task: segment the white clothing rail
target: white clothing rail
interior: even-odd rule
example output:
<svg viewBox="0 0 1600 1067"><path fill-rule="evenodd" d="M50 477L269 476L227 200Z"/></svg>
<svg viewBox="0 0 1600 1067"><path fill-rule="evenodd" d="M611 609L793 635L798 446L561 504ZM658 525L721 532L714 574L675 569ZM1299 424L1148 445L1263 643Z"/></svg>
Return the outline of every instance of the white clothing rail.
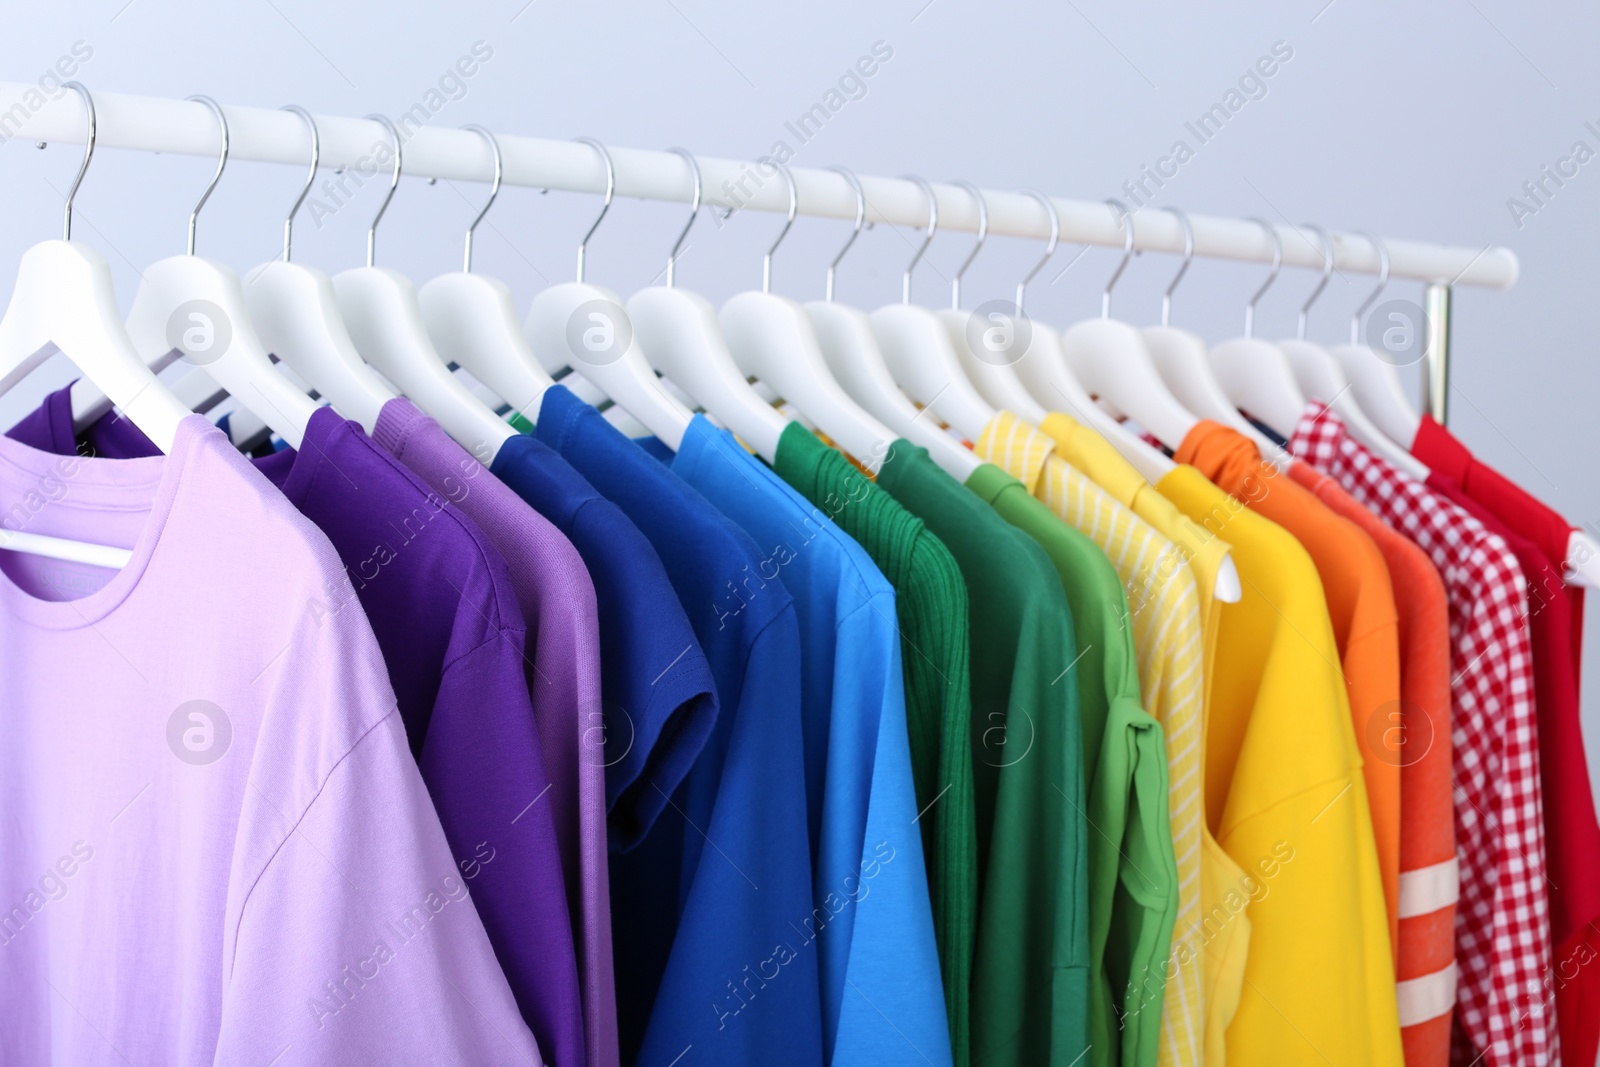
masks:
<svg viewBox="0 0 1600 1067"><path fill-rule="evenodd" d="M201 103L96 91L99 127L96 145L211 157L218 151L215 116ZM1385 237L1392 278L1505 290L1516 282L1519 261L1511 250L1501 247L1470 248ZM570 141L500 134L505 184L602 194L605 184L604 168L593 148ZM404 134L404 174L487 183L492 175L492 156L484 139L471 131L422 125L395 114ZM80 99L61 89L53 99L33 84L0 83L0 141L83 143L86 126ZM307 131L298 116L276 108L225 106L232 141L230 158L306 166L309 150ZM786 185L769 165L701 156L705 196L726 206L784 213L789 206ZM689 203L693 182L686 161L671 152L608 146L616 169L616 195ZM317 115L323 168L317 187L339 167L388 174L387 132L374 120ZM1273 244L1260 226L1250 220L1192 214L1195 255L1267 263L1272 260ZM905 179L861 176L871 221L915 229L926 225L927 201L917 184ZM1055 198L1063 242L1122 248L1124 237L1113 210L1101 201ZM794 168L801 215L851 220L857 204L845 178L824 169ZM1036 200L1014 191L985 190L991 233L1046 240L1049 220ZM1135 244L1141 250L1182 253L1183 229L1172 215L1155 208L1135 215ZM977 231L978 215L971 197L957 186L934 183L941 230ZM1359 234L1332 232L1339 270L1377 275L1381 259L1373 243ZM1284 265L1320 269L1324 260L1314 241L1290 224L1278 224Z"/></svg>

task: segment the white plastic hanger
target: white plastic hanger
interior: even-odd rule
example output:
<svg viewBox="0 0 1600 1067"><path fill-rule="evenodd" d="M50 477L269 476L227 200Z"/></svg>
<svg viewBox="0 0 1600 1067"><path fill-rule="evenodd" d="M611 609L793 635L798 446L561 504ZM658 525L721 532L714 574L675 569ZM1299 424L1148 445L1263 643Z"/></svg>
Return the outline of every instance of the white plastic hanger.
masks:
<svg viewBox="0 0 1600 1067"><path fill-rule="evenodd" d="M466 231L462 271L441 275L424 284L417 295L430 338L443 358L464 368L519 413L535 417L546 391L554 382L538 362L525 339L508 286L499 280L472 272L473 233L498 196L503 174L503 161L498 141L489 129L476 125L462 127L480 135L489 145L494 161L493 181L489 197Z"/></svg>
<svg viewBox="0 0 1600 1067"><path fill-rule="evenodd" d="M714 306L701 295L675 288L676 258L699 213L703 189L700 169L693 155L680 147L669 150L683 157L693 174L693 200L690 217L668 254L664 285L639 290L626 304L645 356L658 371L718 419L769 463L774 462L778 441L790 421L754 392L724 341Z"/></svg>
<svg viewBox="0 0 1600 1067"><path fill-rule="evenodd" d="M602 209L579 244L576 282L549 286L535 297L526 322L526 336L541 365L554 377L569 369L601 390L675 452L694 414L664 389L643 354L629 316L615 292L584 283L587 243L607 214L615 193L615 169L609 153L599 141L583 137L578 140L594 149L605 167L606 187Z"/></svg>
<svg viewBox="0 0 1600 1067"><path fill-rule="evenodd" d="M1081 321L1062 334L1061 346L1068 365L1085 388L1116 413L1130 416L1169 449L1175 451L1198 420L1175 398L1156 369L1140 332L1130 325L1110 318L1111 292L1132 258L1135 235L1131 213L1119 200L1106 201L1124 234L1124 256L1103 290L1100 318Z"/></svg>
<svg viewBox="0 0 1600 1067"><path fill-rule="evenodd" d="M1260 219L1253 219L1268 235L1274 247L1273 263L1267 278L1246 304L1244 336L1217 345L1209 352L1209 361L1217 380L1235 407L1246 411L1285 438L1291 435L1306 405L1286 356L1278 346L1253 337L1256 304L1278 277L1282 263L1282 241L1275 227ZM1272 457L1282 450L1275 448L1266 455Z"/></svg>
<svg viewBox="0 0 1600 1067"><path fill-rule="evenodd" d="M1194 250L1193 229L1186 213L1177 208L1164 208L1181 222L1185 238L1184 260L1163 295L1160 326L1145 327L1142 334L1157 370L1174 394L1190 412L1229 427L1251 438L1265 457L1274 457L1282 449L1239 413L1213 375L1203 341L1191 332L1170 326L1171 296L1191 265Z"/></svg>
<svg viewBox="0 0 1600 1067"><path fill-rule="evenodd" d="M1378 248L1380 259L1380 282L1352 316L1350 344L1334 346L1331 353L1343 368L1357 402L1380 431L1402 449L1410 449L1422 418L1405 394L1394 365L1382 359L1369 347L1360 343L1360 320L1376 301L1387 283L1389 270L1389 258L1386 245L1372 234L1362 234Z"/></svg>
<svg viewBox="0 0 1600 1067"><path fill-rule="evenodd" d="M426 412L453 438L485 465L491 463L502 444L517 432L480 402L452 375L430 340L412 282L395 270L375 267L375 232L394 195L403 169L400 133L386 116L368 115L368 119L380 123L389 135L394 158L390 186L368 230L366 267L343 271L332 279L338 302L356 349L368 363Z"/></svg>
<svg viewBox="0 0 1600 1067"><path fill-rule="evenodd" d="M78 81L63 83L80 96L86 108L87 130L83 160L65 199L63 239L40 242L23 253L10 302L0 320L0 394L8 391L59 350L122 411L162 452L170 454L180 422L191 414L144 364L123 324L107 264L90 246L71 241L72 204L94 152L98 122L91 93ZM0 529L0 548L109 568L122 568L131 558L131 550L9 529Z"/></svg>
<svg viewBox="0 0 1600 1067"><path fill-rule="evenodd" d="M1342 368L1332 355L1320 346L1305 340L1309 309L1324 289L1334 267L1334 249L1324 229L1307 223L1306 228L1318 234L1322 244L1324 263L1321 279L1299 311L1296 340L1281 342L1280 346L1289 359L1295 375L1306 396L1326 402L1346 425L1353 437L1412 478L1424 481L1429 473L1425 465L1391 440L1371 422L1354 395ZM1379 284L1370 301L1382 290L1385 278Z"/></svg>
<svg viewBox="0 0 1600 1067"><path fill-rule="evenodd" d="M819 346L833 375L853 399L902 438L928 450L932 459L947 473L964 483L982 462L924 414L901 391L890 374L867 315L859 309L834 302L836 267L860 234L864 223L866 203L863 189L853 172L841 167L830 168L844 177L856 194L856 214L853 232L826 270L825 300L806 303L805 309L816 332Z"/></svg>
<svg viewBox="0 0 1600 1067"><path fill-rule="evenodd" d="M949 333L951 343L966 374L981 396L996 408L1007 410L1037 426L1049 414L1027 391L1017 376L1013 364L1027 354L1028 321L1021 307L1026 285L1054 252L1059 240L1059 225L1054 227L1044 256L1018 286L1016 302L1006 309L986 304L982 319L959 308L962 277L986 241L988 226L987 202L981 190L968 182L952 182L973 197L979 213L979 229L975 245L951 281L951 307L937 312ZM980 351L974 351L973 342L977 341Z"/></svg>
<svg viewBox="0 0 1600 1067"><path fill-rule="evenodd" d="M1154 483L1176 466L1171 459L1134 434L1091 398L1068 365L1061 348L1061 336L1053 327L1036 320L1029 320L1028 353L1015 366L1018 378L1044 409L1067 413L1105 438L1148 481ZM1052 201L1047 196L1040 201L1049 216L1052 233L1059 234L1059 215Z"/></svg>
<svg viewBox="0 0 1600 1067"><path fill-rule="evenodd" d="M930 206L925 236L903 274L901 303L884 306L870 314L874 332L891 373L905 393L969 441L976 441L996 413L994 408L971 384L950 340L948 328L934 312L911 303L912 273L938 230L938 200L930 184L920 177L906 176L921 188Z"/></svg>
<svg viewBox="0 0 1600 1067"><path fill-rule="evenodd" d="M163 365L175 354L202 368L209 377L264 420L291 445L298 446L317 403L274 370L271 359L254 328L237 276L226 265L194 255L198 214L217 185L228 161L230 142L228 123L220 106L208 96L191 96L187 100L204 104L217 119L220 129L220 153L213 177L189 216L186 254L163 259L145 270L127 320L128 333L148 364ZM110 401L88 396L88 390L74 401L74 414L90 421L109 410Z"/></svg>
<svg viewBox="0 0 1600 1067"><path fill-rule="evenodd" d="M298 115L307 126L311 148L310 167L305 183L285 220L283 256L255 268L247 274L243 292L258 334L268 350L309 384L343 416L358 422L371 434L383 404L396 395L361 358L348 333L331 280L319 269L291 262L293 219L312 188L320 158L320 135L314 118L303 107L288 105L281 109Z"/></svg>
<svg viewBox="0 0 1600 1067"><path fill-rule="evenodd" d="M874 471L880 467L897 435L860 405L833 378L809 318L797 302L771 293L771 266L773 254L791 228L798 209L798 192L792 174L782 164L774 164L784 178L790 198L785 225L763 257L762 290L737 294L724 304L718 317L726 342L741 370L775 390L781 398L794 406L858 462Z"/></svg>

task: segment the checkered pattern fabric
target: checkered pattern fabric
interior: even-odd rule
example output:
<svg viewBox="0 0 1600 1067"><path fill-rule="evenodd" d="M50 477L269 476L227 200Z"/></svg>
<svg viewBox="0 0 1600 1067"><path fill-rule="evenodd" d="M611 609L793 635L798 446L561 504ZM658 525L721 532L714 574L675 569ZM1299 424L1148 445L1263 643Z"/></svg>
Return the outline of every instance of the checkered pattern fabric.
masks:
<svg viewBox="0 0 1600 1067"><path fill-rule="evenodd" d="M1454 1061L1471 1062L1481 1052L1487 1067L1557 1064L1557 1035L1544 981L1551 964L1537 734L1525 579L1507 544L1460 508L1403 473L1350 437L1340 419L1323 405L1312 402L1304 412L1289 444L1294 455L1337 480L1345 489L1427 553L1441 574L1449 601L1451 638L1455 805L1461 885L1457 914L1458 1022L1476 1050L1455 1049Z"/></svg>

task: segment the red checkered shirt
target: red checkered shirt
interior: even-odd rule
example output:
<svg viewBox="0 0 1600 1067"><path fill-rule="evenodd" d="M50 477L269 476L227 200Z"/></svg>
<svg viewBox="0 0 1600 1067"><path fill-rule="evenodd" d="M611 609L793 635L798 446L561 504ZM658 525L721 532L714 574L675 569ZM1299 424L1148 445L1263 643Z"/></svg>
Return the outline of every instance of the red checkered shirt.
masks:
<svg viewBox="0 0 1600 1067"><path fill-rule="evenodd" d="M1557 1035L1545 982L1551 963L1533 678L1525 579L1507 544L1459 507L1403 473L1350 437L1338 416L1314 402L1303 413L1289 445L1293 454L1336 480L1356 498L1425 551L1440 572L1448 595L1452 657L1454 769L1460 891L1457 913L1458 1021L1489 1067L1530 1067L1558 1062Z"/></svg>

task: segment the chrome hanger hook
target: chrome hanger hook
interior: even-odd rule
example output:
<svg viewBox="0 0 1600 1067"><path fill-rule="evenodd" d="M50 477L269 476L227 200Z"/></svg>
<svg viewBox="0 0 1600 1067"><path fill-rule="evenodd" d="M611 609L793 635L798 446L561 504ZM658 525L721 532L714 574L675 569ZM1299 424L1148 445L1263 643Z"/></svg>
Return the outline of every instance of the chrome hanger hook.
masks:
<svg viewBox="0 0 1600 1067"><path fill-rule="evenodd" d="M1192 224L1186 212L1176 206L1163 209L1180 221L1184 235L1184 250L1182 263L1163 294L1161 316L1161 326L1169 326L1172 295L1192 263L1194 252L1194 234Z"/></svg>
<svg viewBox="0 0 1600 1067"><path fill-rule="evenodd" d="M583 137L575 140L593 148L599 155L604 165L606 176L606 188L601 211L582 239L578 251L577 280L580 284L584 281L586 261L586 245L606 215L614 199L615 187L615 167L609 152L601 142L593 138Z"/></svg>
<svg viewBox="0 0 1600 1067"><path fill-rule="evenodd" d="M81 98L85 106L87 127L84 156L66 197L64 211L63 240L70 240L73 202L92 158L97 138L97 113L92 94L83 83L74 80L63 83L64 87L74 90Z"/></svg>
<svg viewBox="0 0 1600 1067"><path fill-rule="evenodd" d="M1268 277L1247 303L1244 333L1245 338L1253 338L1253 333L1255 308L1260 299L1276 280L1281 270L1283 245L1282 240L1275 227L1262 218L1250 219L1261 227L1271 238L1274 248L1273 261Z"/></svg>
<svg viewBox="0 0 1600 1067"><path fill-rule="evenodd" d="M903 178L918 185L927 198L929 207L925 238L916 251L903 276L902 297L902 304L911 304L912 273L936 234L938 225L938 206L936 196L930 184L921 177L908 175Z"/></svg>
<svg viewBox="0 0 1600 1067"><path fill-rule="evenodd" d="M1112 290L1129 264L1133 253L1135 234L1132 216L1126 204L1114 198L1109 198L1104 202L1118 213L1115 217L1124 235L1124 255L1116 270L1108 281L1103 292L1101 315L1102 319L1109 318Z"/></svg>
<svg viewBox="0 0 1600 1067"><path fill-rule="evenodd" d="M1380 274L1378 283L1372 292L1353 314L1351 324L1351 345L1359 344L1359 328L1361 319L1376 301L1386 286L1390 270L1390 258L1385 243L1375 235L1361 231L1359 235L1364 237L1377 248L1380 258Z"/></svg>
<svg viewBox="0 0 1600 1067"><path fill-rule="evenodd" d="M1319 281L1299 310L1297 324L1297 339L1304 340L1306 336L1309 310L1322 293L1327 285L1334 267L1334 250L1329 235L1325 229L1314 224L1306 223L1302 227L1318 235L1324 259L1323 267Z"/></svg>
<svg viewBox="0 0 1600 1067"><path fill-rule="evenodd" d="M279 109L296 114L306 125L310 135L311 147L309 170L305 184L286 217L284 231L283 262L289 262L291 257L292 231L294 218L311 190L320 161L320 135L315 120L308 110L297 105L286 105Z"/></svg>
<svg viewBox="0 0 1600 1067"><path fill-rule="evenodd" d="M368 228L366 262L367 267L375 267L375 236L377 227L394 196L403 169L401 141L398 129L393 122L384 115L370 114L365 118L379 123L385 128L392 142L394 158L391 178L387 192Z"/></svg>
<svg viewBox="0 0 1600 1067"><path fill-rule="evenodd" d="M690 217L669 252L666 265L665 284L666 288L673 288L675 280L675 262L682 246L696 220L701 206L703 189L702 176L697 160L687 149L672 147L669 151L682 157L690 168L693 178L693 191Z"/></svg>
<svg viewBox="0 0 1600 1067"><path fill-rule="evenodd" d="M951 306L953 310L960 310L960 292L963 276L985 243L988 233L988 210L986 198L980 189L971 183L963 181L952 182L952 184L968 193L974 200L978 210L979 220L976 242L966 258L955 273L951 283Z"/></svg>
<svg viewBox="0 0 1600 1067"><path fill-rule="evenodd" d="M228 122L222 108L215 100L208 96L198 94L185 98L190 102L200 102L210 109L218 121L221 136L219 156L216 169L209 184L191 212L188 222L186 254L191 256L195 255L197 221L198 215L219 182L229 157L230 145L230 134Z"/></svg>
<svg viewBox="0 0 1600 1067"><path fill-rule="evenodd" d="M853 232L829 265L826 272L825 301L832 303L834 298L836 268L862 231L865 219L866 201L863 188L854 172L844 167L835 166L828 169L841 175L850 185L856 196L856 209Z"/></svg>
<svg viewBox="0 0 1600 1067"><path fill-rule="evenodd" d="M472 221L465 233L463 273L471 273L475 230L485 216L497 197L501 187L503 174L503 160L498 140L492 132L481 125L469 124L460 128L476 133L488 143L492 151L494 168L490 194L482 209Z"/></svg>
<svg viewBox="0 0 1600 1067"><path fill-rule="evenodd" d="M797 214L798 204L798 192L796 183L790 171L785 165L774 162L773 164L784 178L789 196L789 204L785 224L763 257L763 270L762 293L770 293L771 271L772 257L792 226Z"/></svg>
<svg viewBox="0 0 1600 1067"><path fill-rule="evenodd" d="M1059 243L1060 231L1059 213L1050 198L1036 190L1024 189L1022 193L1038 201L1047 213L1050 223L1051 232L1044 255L1018 284L1016 292L1016 311L1019 316L1023 315L1026 288L1031 281L1052 257Z"/></svg>

